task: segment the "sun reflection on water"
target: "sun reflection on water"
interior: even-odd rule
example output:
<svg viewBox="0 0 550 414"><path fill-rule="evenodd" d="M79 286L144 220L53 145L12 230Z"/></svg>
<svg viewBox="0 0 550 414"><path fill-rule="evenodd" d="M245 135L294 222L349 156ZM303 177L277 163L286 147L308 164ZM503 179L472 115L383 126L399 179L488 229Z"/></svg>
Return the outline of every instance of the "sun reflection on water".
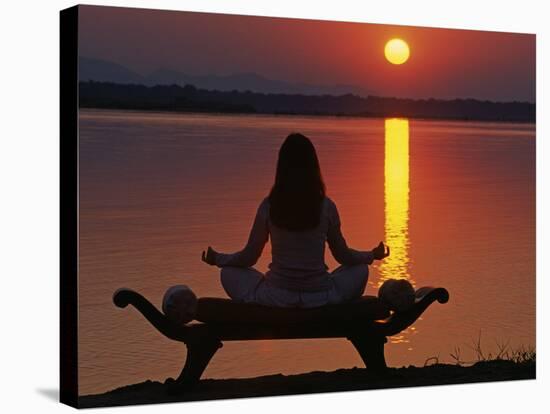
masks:
<svg viewBox="0 0 550 414"><path fill-rule="evenodd" d="M408 229L409 221L409 121L405 119L385 119L385 168L384 172L385 182L385 241L391 249L391 255L383 260L380 266L380 276L378 287L386 280L392 278L407 279L414 285L409 272L409 233Z"/></svg>
<svg viewBox="0 0 550 414"><path fill-rule="evenodd" d="M391 249L391 255L384 259L379 267L380 273L378 288L388 279L407 279L414 285L409 270L410 259L409 254L409 183L409 121L405 119L385 119L385 159L384 170L385 184L384 188L385 204L385 241ZM409 343L409 328L397 336L390 338L390 343Z"/></svg>

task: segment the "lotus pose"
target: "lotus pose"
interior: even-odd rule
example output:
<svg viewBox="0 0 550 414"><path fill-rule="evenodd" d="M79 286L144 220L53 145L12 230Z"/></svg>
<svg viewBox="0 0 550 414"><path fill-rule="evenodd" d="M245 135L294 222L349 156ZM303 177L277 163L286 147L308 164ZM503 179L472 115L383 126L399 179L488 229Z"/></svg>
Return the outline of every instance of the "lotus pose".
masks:
<svg viewBox="0 0 550 414"><path fill-rule="evenodd" d="M327 197L316 151L311 141L303 135L295 133L287 137L279 151L275 182L269 195L259 205L247 244L242 250L231 254L218 253L210 247L202 253L202 261L221 268L221 282L228 296L234 300L283 307L314 307L351 301L362 296L368 279L369 271L368 265L389 255L389 248L382 242L371 251L360 251L349 248L342 234L339 215L335 203ZM269 238L271 238L272 250L272 260L266 275L253 268ZM342 265L330 273L324 261L325 241L329 247L333 256Z"/></svg>

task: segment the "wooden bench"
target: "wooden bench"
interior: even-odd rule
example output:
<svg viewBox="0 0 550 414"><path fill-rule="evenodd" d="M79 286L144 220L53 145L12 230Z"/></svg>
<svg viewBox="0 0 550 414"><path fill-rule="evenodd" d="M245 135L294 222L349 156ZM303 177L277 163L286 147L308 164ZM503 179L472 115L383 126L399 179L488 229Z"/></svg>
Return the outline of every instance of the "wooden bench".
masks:
<svg viewBox="0 0 550 414"><path fill-rule="evenodd" d="M450 296L445 288L424 287L417 290L415 303L412 308L404 312L390 312L384 304L374 296L365 296L354 302L309 309L276 308L253 304L236 303L229 299L213 298L199 298L196 321L186 325L177 325L170 320L143 296L129 289L118 289L112 298L116 306L123 308L131 304L163 335L173 340L183 342L187 347L187 356L182 372L177 379L168 378L165 383L172 392L189 389L196 385L212 357L225 341L285 339L346 338L351 341L369 370L383 372L387 369L384 354L384 345L389 337L397 334L413 324L433 302L446 303Z"/></svg>

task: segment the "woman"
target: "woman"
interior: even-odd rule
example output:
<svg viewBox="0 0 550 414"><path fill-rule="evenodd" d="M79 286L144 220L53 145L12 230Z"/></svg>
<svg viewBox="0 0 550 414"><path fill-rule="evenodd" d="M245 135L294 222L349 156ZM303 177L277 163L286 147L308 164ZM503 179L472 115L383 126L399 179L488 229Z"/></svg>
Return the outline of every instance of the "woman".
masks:
<svg viewBox="0 0 550 414"><path fill-rule="evenodd" d="M325 189L315 148L309 139L303 135L295 133L287 137L279 152L275 182L268 197L263 200L258 208L248 241L244 249L232 254L218 253L210 247L202 255L202 261L221 268L221 282L228 296L237 301L284 307L313 307L350 301L362 296L368 277L368 265L389 255L389 249L381 242L373 251L359 251L349 248L341 232L339 215L335 203L325 195ZM257 262L269 237L272 245L272 261L265 275L251 267ZM330 274L324 261L325 241L334 257L342 265Z"/></svg>

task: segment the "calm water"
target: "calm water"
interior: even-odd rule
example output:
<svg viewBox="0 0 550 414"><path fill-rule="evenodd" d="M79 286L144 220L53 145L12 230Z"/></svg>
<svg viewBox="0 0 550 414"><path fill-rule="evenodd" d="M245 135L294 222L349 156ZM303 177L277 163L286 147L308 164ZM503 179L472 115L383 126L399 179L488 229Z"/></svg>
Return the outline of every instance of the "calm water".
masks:
<svg viewBox="0 0 550 414"><path fill-rule="evenodd" d="M422 365L428 357L438 356L441 362L451 362L450 353L460 346L463 360L475 359L469 345L480 336L485 352L495 352L498 343L510 342L511 347L535 345L535 126L522 124L308 117L175 114L85 110L80 112L80 325L79 332L80 394L98 393L126 384L178 375L185 359L185 346L162 337L135 309L117 309L110 298L118 287L135 288L159 306L165 289L174 284L188 284L200 296L224 296L217 268L201 263L200 253L208 244L223 252L233 252L244 246L258 204L272 185L278 148L288 133L298 131L310 136L317 148L329 196L337 203L349 246L368 250L384 239L392 248L392 255L384 263L372 267L367 292L372 295L387 277L407 278L416 286L445 286L452 295L448 305L434 304L413 327L390 341L385 350L388 365ZM247 377L277 373L294 373L362 366L360 358L347 340L307 340L299 341L257 341L225 343L203 375L210 378ZM265 272L270 256L269 244L256 267ZM333 268L336 264L327 249L327 263Z"/></svg>

